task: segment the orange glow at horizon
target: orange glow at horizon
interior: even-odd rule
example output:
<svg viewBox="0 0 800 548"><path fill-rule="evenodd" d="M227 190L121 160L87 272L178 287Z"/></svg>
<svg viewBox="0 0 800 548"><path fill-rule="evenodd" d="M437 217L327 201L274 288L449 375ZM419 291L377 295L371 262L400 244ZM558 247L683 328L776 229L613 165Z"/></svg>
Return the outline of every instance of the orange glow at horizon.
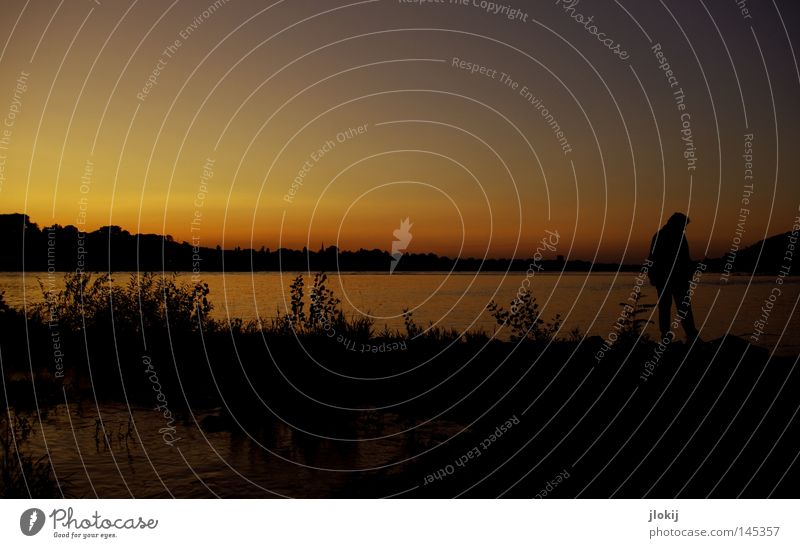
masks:
<svg viewBox="0 0 800 548"><path fill-rule="evenodd" d="M53 25L46 26L58 3L14 4L0 26L8 37L19 14L19 23L0 61L0 116L4 118L0 213L25 212L40 226L74 224L87 231L111 224L135 233L161 233L204 246L318 248L322 243L346 249L391 249L392 233L406 217L413 221L411 252L467 257L530 257L546 230L560 231L558 254L574 259L636 263L645 257L651 236L675 210L693 218L687 234L694 257L721 256L728 250L740 216L746 134L752 134L756 189L749 207L745 244L788 230L798 210L800 160L791 148L800 110L790 90L771 84L782 115L777 127L770 102L763 101L765 69L757 52L738 47L749 126L744 127L741 101L729 71L714 65L702 76L687 44L666 35L658 38L680 73L698 152L697 169L686 169L680 112L647 41L618 14L606 22L628 46L636 73L606 51L593 49L556 8L541 6L538 16L575 41L591 64L553 34L534 26L487 20L479 11L463 10L457 26L447 9L411 9L399 3L340 8L322 17L312 17L334 3L282 4L266 12L259 2L218 2L208 17L201 16L214 1L192 4L77 5L57 10ZM459 59L489 68L507 79L462 69ZM699 55L716 58L722 46L709 38ZM764 44L773 57L786 54L778 45ZM553 124L571 145L565 154Z"/></svg>

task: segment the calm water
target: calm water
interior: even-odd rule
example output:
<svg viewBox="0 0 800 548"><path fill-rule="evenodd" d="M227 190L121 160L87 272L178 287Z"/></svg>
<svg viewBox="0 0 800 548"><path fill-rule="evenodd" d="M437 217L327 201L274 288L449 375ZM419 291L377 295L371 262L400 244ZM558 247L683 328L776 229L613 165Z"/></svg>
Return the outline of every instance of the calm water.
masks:
<svg viewBox="0 0 800 548"><path fill-rule="evenodd" d="M160 497L316 497L352 493L354 481L369 470L384 475L400 474L405 468L408 457L441 444L461 430L456 424L440 420L411 428L392 413L363 417L353 425L350 435L359 442L339 442L300 435L288 426L276 420L258 431L210 432L201 421L215 410L184 417L175 424L179 441L173 446L164 444L158 430L163 424L163 417L152 409L85 402L60 405L47 410L41 428L34 418L36 436L25 449L36 455L49 454L53 469L67 496L84 498L131 497L141 498Z"/></svg>
<svg viewBox="0 0 800 548"><path fill-rule="evenodd" d="M509 274L393 274L361 273L330 275L329 286L341 300L347 315L368 315L374 318L376 327L403 328L402 309L412 310L417 325L426 326L430 323L446 328L495 330L495 323L484 308L492 299L507 306L514 297L524 277L523 273L514 272ZM621 310L620 303L626 300L634 284L635 274L597 274L572 273L564 275L540 274L533 279L533 291L546 319L561 313L564 335L576 326L584 333L606 337ZM704 339L713 339L729 333L746 338L753 334L753 324L761 315L761 308L775 286L775 277L733 277L728 284L720 283L717 274L706 274L698 288L693 304L697 323ZM289 297L287 289L295 273L205 273L202 279L209 284L217 318L234 317L268 320L286 308ZM785 281L781 295L776 301L760 343L782 354L800 354L800 314L793 310L800 294L800 280L793 278ZM0 273L0 288L6 291L6 302L21 307L27 297L28 302L42 300L37 279L45 279L46 273L28 273L24 278L18 273ZM642 303L655 303L655 289L645 285ZM117 274L114 281L127 282L128 274ZM650 325L649 332L655 334L655 326ZM189 275L180 276L188 281Z"/></svg>

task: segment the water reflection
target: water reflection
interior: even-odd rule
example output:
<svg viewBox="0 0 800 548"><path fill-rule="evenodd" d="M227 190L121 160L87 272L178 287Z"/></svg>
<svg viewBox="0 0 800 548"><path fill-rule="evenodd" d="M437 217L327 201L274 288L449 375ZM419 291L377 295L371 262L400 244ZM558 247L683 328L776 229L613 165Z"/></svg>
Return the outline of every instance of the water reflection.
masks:
<svg viewBox="0 0 800 548"><path fill-rule="evenodd" d="M31 440L29 450L37 454L49 454L55 475L65 487L65 495L72 497L261 497L278 496L301 497L326 497L344 494L358 482L381 475L401 473L410 463L394 464L450 438L461 429L458 424L443 422L426 425L380 439L374 437L407 429L396 415L373 413L347 425L337 433L344 438L373 438L369 441L349 442L335 441L296 430L277 420L260 421L261 426L246 432L237 426L229 430L214 428L207 430L199 426L219 422L220 410L210 410L190 416L182 416L177 428L182 440L171 447L164 443L159 432L159 414L150 409L114 403L96 404L83 401L52 407L41 412L43 430ZM365 474L361 471L387 466L384 470Z"/></svg>

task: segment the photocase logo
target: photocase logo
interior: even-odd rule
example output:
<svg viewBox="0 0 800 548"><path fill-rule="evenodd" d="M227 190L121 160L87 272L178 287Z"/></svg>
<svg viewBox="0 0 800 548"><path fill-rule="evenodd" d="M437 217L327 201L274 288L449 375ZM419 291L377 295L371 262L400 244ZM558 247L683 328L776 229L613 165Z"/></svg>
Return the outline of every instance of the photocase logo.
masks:
<svg viewBox="0 0 800 548"><path fill-rule="evenodd" d="M41 509L35 508L31 508L22 513L20 520L20 528L22 533L27 536L33 536L40 532L45 523L45 514Z"/></svg>
<svg viewBox="0 0 800 548"><path fill-rule="evenodd" d="M413 235L410 232L410 228L413 226L408 217L406 219L401 221L399 228L393 231L393 235L395 239L392 243L392 261L390 267L390 274L393 273L403 254L402 252L408 248Z"/></svg>

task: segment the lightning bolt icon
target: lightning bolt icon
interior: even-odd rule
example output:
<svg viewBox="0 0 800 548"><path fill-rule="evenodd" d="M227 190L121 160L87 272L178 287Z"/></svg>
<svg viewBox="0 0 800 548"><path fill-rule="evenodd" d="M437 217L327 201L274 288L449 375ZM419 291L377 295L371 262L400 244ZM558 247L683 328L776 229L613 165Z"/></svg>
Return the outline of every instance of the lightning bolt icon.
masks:
<svg viewBox="0 0 800 548"><path fill-rule="evenodd" d="M401 220L400 227L392 232L395 239L392 243L392 250L391 254L392 258L392 262L390 268L390 274L393 273L403 254L401 251L407 249L413 236L410 232L410 229L413 225L408 217L404 220Z"/></svg>
<svg viewBox="0 0 800 548"><path fill-rule="evenodd" d="M30 532L37 521L38 516L38 512L34 509L31 513L30 517L29 528L29 532Z"/></svg>

